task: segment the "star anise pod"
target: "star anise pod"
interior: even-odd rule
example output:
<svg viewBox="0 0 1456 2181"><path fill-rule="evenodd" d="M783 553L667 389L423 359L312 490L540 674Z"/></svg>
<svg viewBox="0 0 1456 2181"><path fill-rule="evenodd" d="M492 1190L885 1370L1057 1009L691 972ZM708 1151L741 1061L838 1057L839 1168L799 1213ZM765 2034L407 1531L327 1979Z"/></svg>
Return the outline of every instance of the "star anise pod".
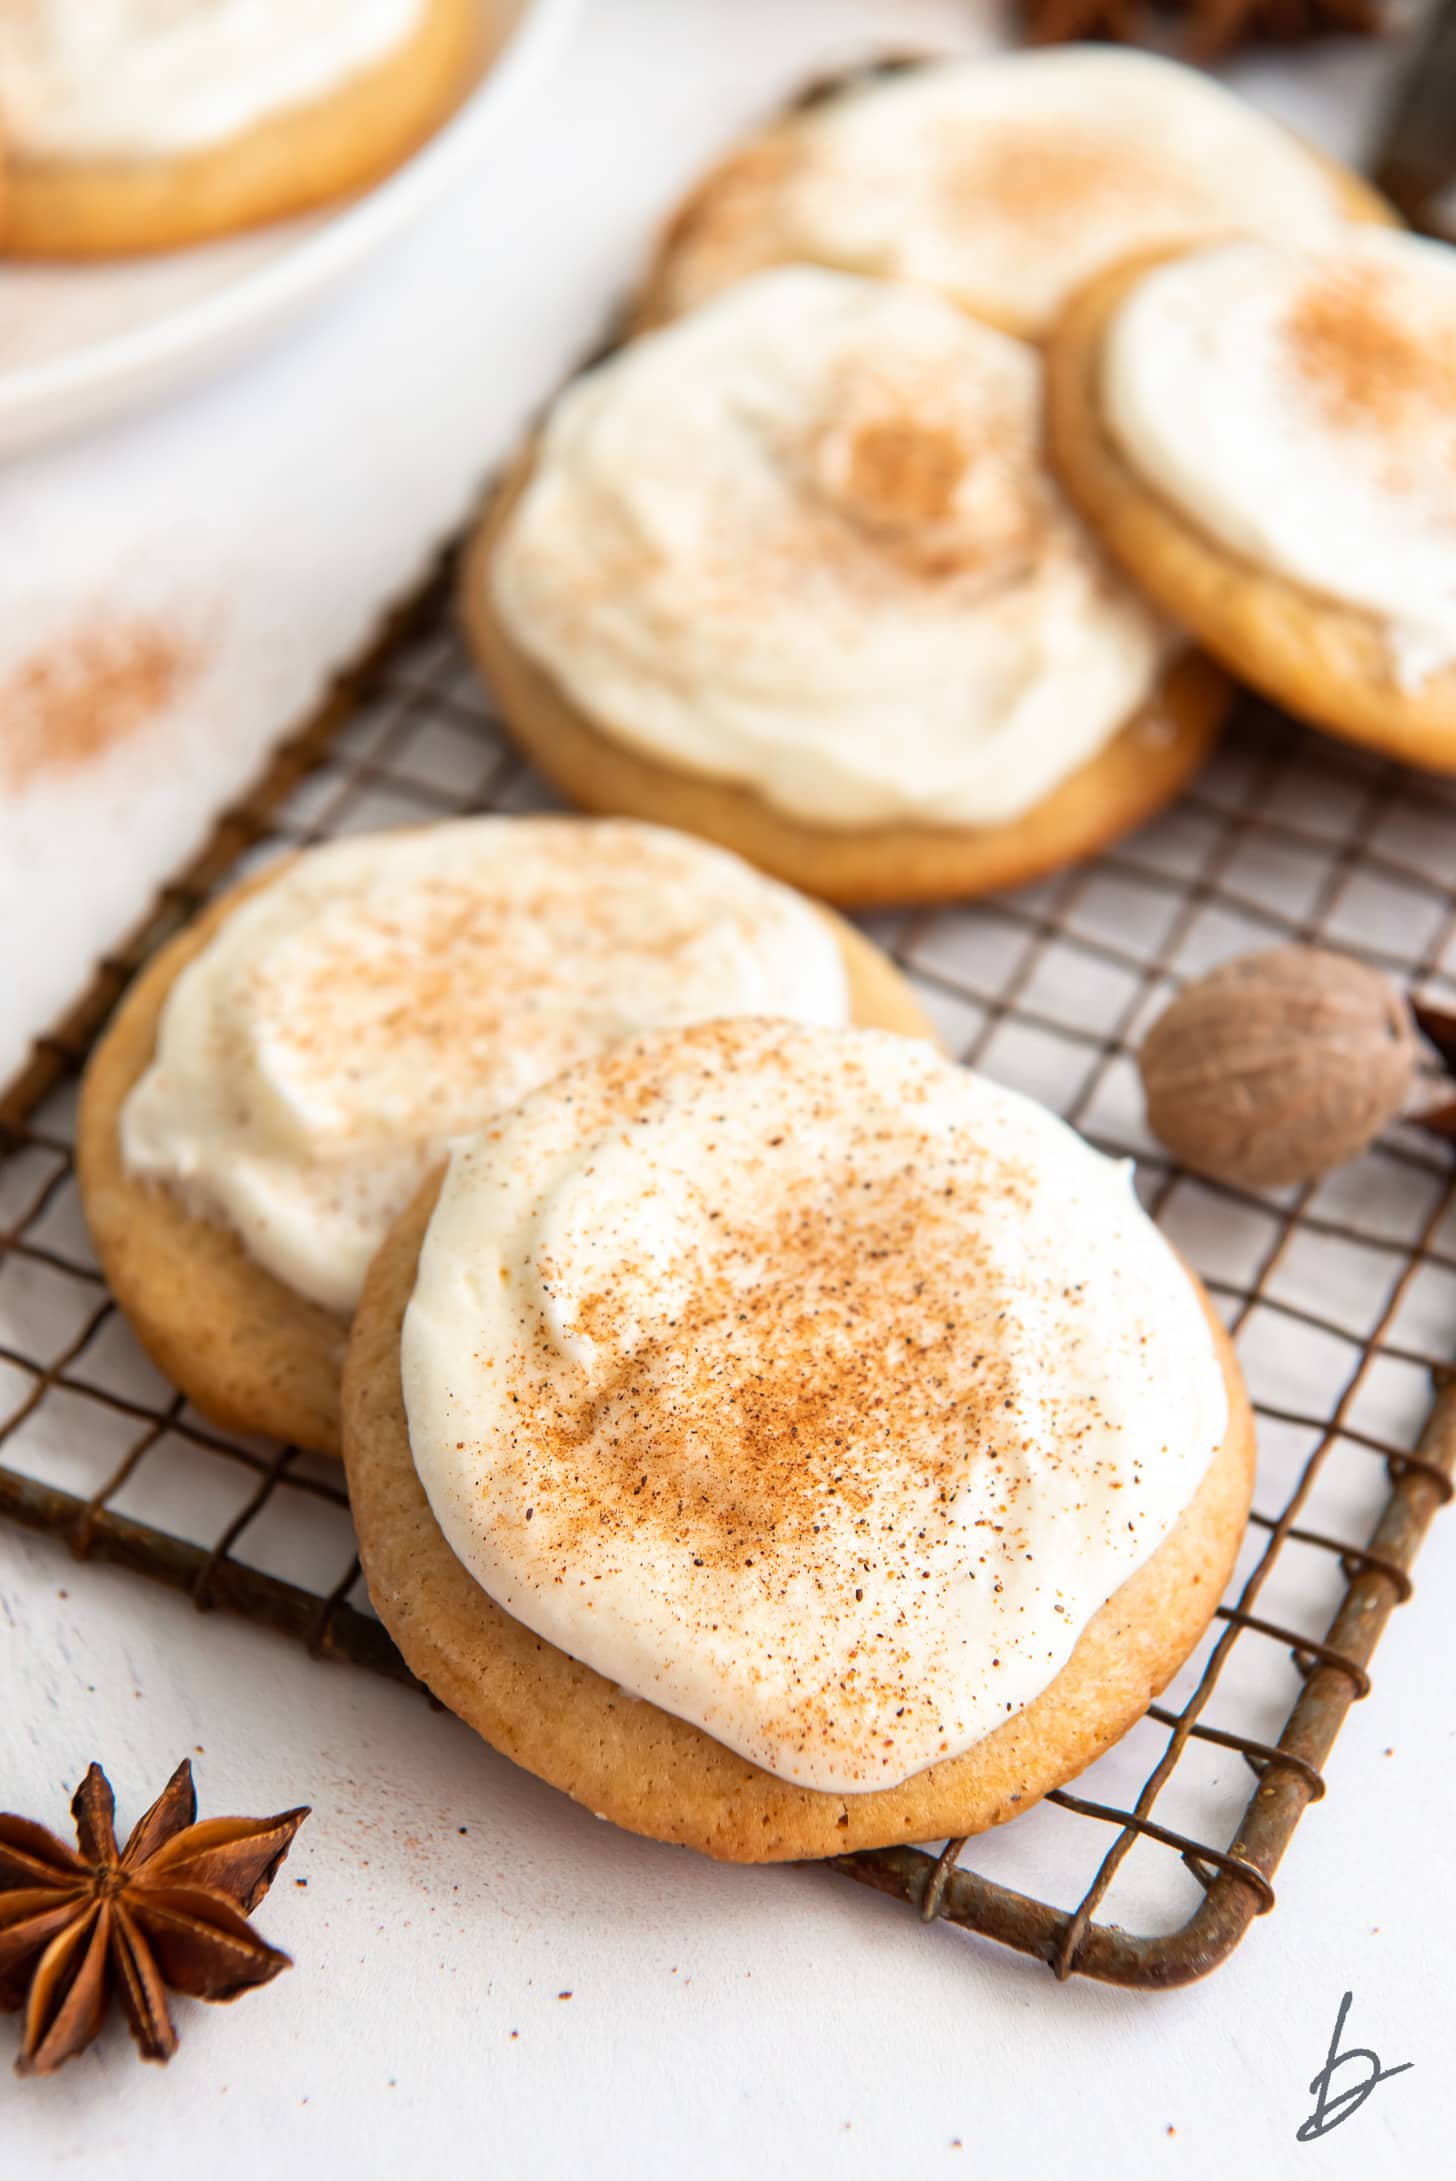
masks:
<svg viewBox="0 0 1456 2181"><path fill-rule="evenodd" d="M1325 34L1376 35L1385 27L1386 10L1382 0L1019 0L1028 43L1045 44L1100 38L1131 44L1154 43L1155 18L1173 15L1184 19L1179 49L1185 59L1206 63L1249 41L1299 42Z"/></svg>
<svg viewBox="0 0 1456 2181"><path fill-rule="evenodd" d="M1380 0L1188 0L1176 10L1189 19L1180 47L1184 58L1201 63L1212 62L1247 42L1296 43L1326 35L1377 35L1385 26L1385 10Z"/></svg>
<svg viewBox="0 0 1456 2181"><path fill-rule="evenodd" d="M18 2073L47 2075L86 2047L99 2031L114 1989L144 2059L165 2062L178 2045L166 1998L167 1989L219 2002L270 1980L291 1962L252 1931L246 1917L267 1890L309 1809L301 1807L267 1819L221 1818L198 1822L190 1762L184 1760L119 1852L115 1838L113 1790L95 1762L72 1801L79 1853L32 1820L0 1814L0 2009L26 2011Z"/></svg>
<svg viewBox="0 0 1456 2181"><path fill-rule="evenodd" d="M1148 27L1148 12L1139 0L1019 0L1027 42L1038 45L1104 39L1130 44L1143 43Z"/></svg>

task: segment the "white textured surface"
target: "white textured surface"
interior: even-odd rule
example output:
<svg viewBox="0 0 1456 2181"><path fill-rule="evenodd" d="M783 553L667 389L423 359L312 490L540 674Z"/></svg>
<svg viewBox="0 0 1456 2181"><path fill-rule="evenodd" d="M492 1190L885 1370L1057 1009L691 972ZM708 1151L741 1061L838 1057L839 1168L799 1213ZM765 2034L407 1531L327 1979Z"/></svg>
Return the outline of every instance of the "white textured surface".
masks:
<svg viewBox="0 0 1456 2181"><path fill-rule="evenodd" d="M179 2008L184 2045L166 2073L136 2066L121 2028L50 2084L0 2079L0 2145L14 2181L71 2171L134 2181L167 2163L221 2181L254 2176L507 2176L879 2181L902 2175L1162 2174L1221 2181L1241 2162L1259 2176L1441 2172L1452 2005L1444 1958L1445 1875L1456 1817L1450 1738L1420 1716L1456 1674L1456 1618L1439 1610L1456 1584L1456 1521L1427 1546L1419 1606L1396 1617L1380 1652L1378 1697L1350 1717L1330 1768L1331 1800L1302 1825L1277 1913L1208 1984L1158 1999L1054 1983L1042 1968L919 1926L902 1908L825 1873L717 1867L616 1833L518 1771L415 1696L223 1621L199 1623L188 1605L116 1573L76 1569L58 1549L0 1530L0 1614L7 1678L25 1696L0 1724L5 1802L57 1821L88 1757L105 1755L126 1816L136 1816L181 1756L192 1750L206 1809L270 1811L309 1797L316 1810L257 1921L297 1958L294 1971L231 2009ZM1414 2070L1377 2090L1362 2112L1317 2146L1295 2144L1344 1990L1354 1989L1353 2039Z"/></svg>
<svg viewBox="0 0 1456 2181"><path fill-rule="evenodd" d="M1351 1714L1329 1767L1331 1799L1305 1819L1280 1879L1280 1908L1207 1985L1154 2000L1052 1981L1043 1970L944 1931L925 1933L900 1907L817 1872L720 1869L601 1827L407 1692L336 1666L0 1527L0 1803L64 1825L66 1798L93 1753L107 1762L129 1820L190 1750L206 1811L316 1805L259 1923L298 1958L293 1972L231 2010L179 2005L183 2049L166 2072L137 2067L121 2029L51 2084L0 2079L0 2176L15 2181L75 2171L119 2181L172 2169L213 2177L518 2176L870 2181L919 2174L1172 2176L1436 2174L1450 2155L1443 2108L1453 2020L1445 1931L1456 1736L1441 1723L1456 1672L1456 1520L1446 1518L1424 1549L1415 1604L1396 1616L1378 1654L1375 1697ZM448 209L289 346L161 418L0 474L0 651L11 657L90 595L170 598L186 577L236 615L230 658L261 670L213 689L206 721L0 815L1 1007L9 1059L239 775L460 509L468 481L598 317L651 206L727 124L818 54L962 23L957 3L749 0L715 0L596 0L575 60L512 166L481 182L532 214L473 242L478 213ZM1083 943L1044 955L983 1060L1003 1081L1061 1094L1134 987L1105 941L1149 944L1167 905L1130 854L1081 886L1071 920ZM1192 969L1307 913L1325 867L1361 806L1344 760L1318 789L1275 782L1265 812L1307 831L1224 872L1225 892L1183 930L1179 963ZM981 1020L971 993L1014 973L1042 892L1003 911L929 919L914 949L957 1046ZM1258 80L1326 140L1355 144L1381 85L1371 54L1346 47ZM1344 1990L1356 1994L1346 2039L1413 2066L1320 2145L1295 2144ZM1388 867L1349 880L1328 928L1352 942L1408 952L1439 936L1438 904ZM1326 1401L1352 1350L1263 1309L1244 1345L1292 1405ZM1245 1278L1271 1223L1188 1184L1170 1230L1207 1270ZM211 1470L176 1441L130 1508L212 1528L226 1516ZM1390 1168L1373 1198L1363 1168L1326 1184L1319 1201L1394 1235L1421 1217L1416 1177ZM1322 1298L1367 1325L1384 1275L1376 1253L1308 1237ZM1052 1883L1068 1820L1039 1812L977 1852L983 1869ZM59 1482L106 1474L119 1450L87 1438L85 1403L53 1397L46 1455ZM1449 886L1449 822L1405 808L1381 816L1379 844ZM1207 811L1186 808L1134 849L1143 866L1191 875L1210 848ZM1430 1267L1399 1321L1413 1343L1449 1335L1452 1275ZM1369 1382L1355 1421L1387 1429L1379 1404L1421 1398L1419 1375L1391 1362ZM310 1533L274 1533L256 1555L301 1581ZM1083 1057L1034 1028L1037 1009L1085 1039ZM1100 1075L1089 1118L1107 1128L1117 1069ZM96 1375L141 1369L103 1336ZM410 814L380 793L349 822ZM418 354L402 336L429 306L434 333ZM1237 791L1235 760L1208 782L1210 798ZM475 278L458 279L462 232Z"/></svg>

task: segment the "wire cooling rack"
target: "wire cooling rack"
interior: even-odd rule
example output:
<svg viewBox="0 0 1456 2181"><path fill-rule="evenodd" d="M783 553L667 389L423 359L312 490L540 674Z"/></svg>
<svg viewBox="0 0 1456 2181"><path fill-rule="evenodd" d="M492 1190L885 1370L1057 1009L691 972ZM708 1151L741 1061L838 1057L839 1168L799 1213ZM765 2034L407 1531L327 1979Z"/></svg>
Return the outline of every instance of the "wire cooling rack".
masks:
<svg viewBox="0 0 1456 2181"><path fill-rule="evenodd" d="M1325 1792L1319 1768L1351 1703L1369 1691L1368 1661L1456 1467L1456 1196L1448 1151L1412 1128L1396 1128L1361 1161L1312 1187L1257 1194L1200 1181L1171 1166L1144 1132L1132 1056L1143 1030L1180 980L1239 950L1298 936L1348 948L1447 1007L1456 995L1456 790L1308 734L1250 702L1207 771L1176 808L1113 852L1044 883L980 905L872 919L869 928L909 975L952 1052L1054 1106L1108 1153L1135 1156L1142 1200L1203 1276L1235 1335L1260 1419L1259 1495L1239 1567L1204 1643L1146 1719L1066 1791L981 1839L844 1856L833 1866L907 1904L1072 1972L1145 1988L1183 1983L1217 1965L1274 1898L1270 1879L1305 1807ZM0 1514L66 1539L78 1556L122 1565L301 1640L316 1654L411 1678L364 1595L338 1466L291 1449L210 1428L144 1359L107 1294L86 1240L71 1168L74 1084L94 1039L134 969L221 885L275 849L456 812L547 808L549 798L511 753L451 631L442 577L220 823L0 1100Z"/></svg>

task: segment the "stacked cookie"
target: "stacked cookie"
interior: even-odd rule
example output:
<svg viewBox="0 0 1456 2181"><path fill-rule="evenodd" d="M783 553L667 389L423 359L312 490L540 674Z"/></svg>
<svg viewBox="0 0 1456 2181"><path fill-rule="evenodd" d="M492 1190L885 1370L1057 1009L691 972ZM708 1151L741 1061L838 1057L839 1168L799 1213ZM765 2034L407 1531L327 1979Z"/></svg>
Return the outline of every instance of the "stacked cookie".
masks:
<svg viewBox="0 0 1456 2181"><path fill-rule="evenodd" d="M1141 1713L1200 1636L1233 1563L1252 1489L1253 1430L1236 1363L1205 1297L1136 1202L1128 1175L1040 1108L947 1062L893 966L857 932L722 849L635 820L479 818L313 847L236 889L161 953L126 996L86 1075L77 1138L82 1200L106 1275L146 1348L207 1417L344 1456L371 1596L421 1678L498 1747L621 1824L728 1858L766 1860L976 1830L1011 1816L1079 1769Z"/></svg>
<svg viewBox="0 0 1456 2181"><path fill-rule="evenodd" d="M856 931L715 849L663 829L625 822L487 817L316 847L227 895L158 955L131 989L88 1074L77 1145L89 1226L109 1282L149 1351L204 1412L223 1424L339 1453L339 1383L349 1324L370 1260L392 1224L452 1146L568 1065L649 1027L743 1012L930 1034L910 992L887 959Z"/></svg>
<svg viewBox="0 0 1456 2181"><path fill-rule="evenodd" d="M486 57L485 15L478 0L104 0L7 0L0 15L0 249L18 256L90 259L197 243L331 203L381 179L430 136L468 93Z"/></svg>
<svg viewBox="0 0 1456 2181"><path fill-rule="evenodd" d="M973 62L901 66L821 91L732 152L687 196L644 273L626 346L566 390L520 455L465 564L463 620L514 735L575 801L685 825L842 904L929 900L1017 884L1101 846L1169 801L1209 752L1235 674L1318 723L1430 764L1456 768L1455 272L1450 250L1393 232L1389 210L1365 185L1205 78L1144 54L1074 48Z"/></svg>
<svg viewBox="0 0 1456 2181"><path fill-rule="evenodd" d="M1041 336L1107 239L1159 247L1204 236L1229 169L1248 225L1341 235L1359 188L1207 86L1148 61L1077 55L910 74L817 100L710 177L664 239L628 346L569 390L521 456L465 562L465 617L514 732L547 772L607 816L471 820L308 848L235 891L162 952L125 998L84 1083L77 1153L86 1212L107 1277L146 1347L205 1415L344 1457L370 1593L410 1665L485 1738L604 1817L711 1854L755 1862L974 1832L1009 1818L1079 1770L1137 1718L1198 1642L1233 1566L1252 1492L1253 1426L1236 1361L1202 1290L1139 1206L1128 1176L1047 1112L945 1060L891 962L783 878L849 903L977 891L1081 855L1166 801L1210 745L1225 678L1108 559L1045 457ZM1049 144L1063 182L1035 209ZM1174 168L1153 197L1146 161Z"/></svg>

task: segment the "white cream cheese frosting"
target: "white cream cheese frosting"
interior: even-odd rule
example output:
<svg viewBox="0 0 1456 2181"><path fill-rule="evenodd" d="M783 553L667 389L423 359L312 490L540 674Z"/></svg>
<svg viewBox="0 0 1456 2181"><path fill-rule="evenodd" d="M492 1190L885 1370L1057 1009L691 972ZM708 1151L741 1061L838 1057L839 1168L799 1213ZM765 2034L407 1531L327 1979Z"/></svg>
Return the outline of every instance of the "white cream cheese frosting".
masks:
<svg viewBox="0 0 1456 2181"><path fill-rule="evenodd" d="M331 843L305 852L229 916L175 982L162 1015L154 1060L123 1106L120 1141L128 1170L175 1186L198 1213L230 1224L258 1263L300 1294L340 1312L353 1310L368 1262L396 1215L451 1144L562 1068L644 1028L742 1012L769 1012L833 1025L849 1016L846 971L830 925L806 901L724 852L661 828L619 821L485 817Z"/></svg>
<svg viewBox="0 0 1456 2181"><path fill-rule="evenodd" d="M791 118L732 158L715 191L691 207L670 244L665 300L679 311L767 264L797 260L925 283L993 322L1035 336L1044 333L1069 294L1101 268L1138 251L1237 231L1295 237L1329 230L1342 215L1336 176L1284 129L1199 72L1147 54L1081 46L926 66L863 82Z"/></svg>
<svg viewBox="0 0 1456 2181"><path fill-rule="evenodd" d="M559 1078L454 1153L425 1238L401 1340L403 1383L413 1461L445 1538L487 1594L539 1636L790 1782L838 1794L887 1787L971 1746L1049 1686L1092 1616L1168 1535L1193 1497L1229 1427L1221 1365L1195 1289L1115 1166L1044 1109L892 1034L741 1020L642 1037Z"/></svg>
<svg viewBox="0 0 1456 2181"><path fill-rule="evenodd" d="M13 150L24 158L69 160L164 157L214 146L285 110L328 95L402 45L421 19L429 0L4 0L0 7L0 115Z"/></svg>
<svg viewBox="0 0 1456 2181"><path fill-rule="evenodd" d="M1257 567L1383 619L1397 679L1411 686L1456 659L1456 252L1446 245L1379 229L1351 229L1336 243L1305 249L1248 241L1198 251L1154 270L1135 285L1107 327L1099 396L1112 437L1136 473L1205 532Z"/></svg>
<svg viewBox="0 0 1456 2181"><path fill-rule="evenodd" d="M1111 569L1050 478L1041 445L1042 362L1034 349L973 321L930 292L809 267L765 272L625 350L569 388L555 407L488 569L493 603L506 633L602 731L682 770L747 785L778 809L825 828L892 822L996 824L1022 815L1104 746L1150 694L1168 647L1165 628Z"/></svg>

